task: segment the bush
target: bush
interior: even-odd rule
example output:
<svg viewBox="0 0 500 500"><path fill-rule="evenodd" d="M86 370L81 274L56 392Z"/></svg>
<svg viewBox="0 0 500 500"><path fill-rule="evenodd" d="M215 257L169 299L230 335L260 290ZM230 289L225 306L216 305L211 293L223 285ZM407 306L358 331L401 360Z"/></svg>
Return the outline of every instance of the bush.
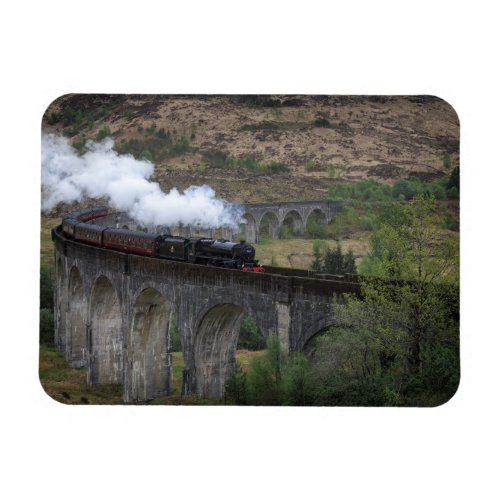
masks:
<svg viewBox="0 0 500 500"><path fill-rule="evenodd" d="M236 101L242 104L255 107L277 107L281 106L281 102L277 99L269 95L242 95L238 96L235 96Z"/></svg>
<svg viewBox="0 0 500 500"><path fill-rule="evenodd" d="M283 405L306 406L314 403L314 383L309 362L303 353L296 353L285 365L282 376L281 385L281 401Z"/></svg>
<svg viewBox="0 0 500 500"><path fill-rule="evenodd" d="M251 316L247 315L243 319L240 328L238 339L237 349L258 350L264 349L266 345L266 341L258 328L257 324Z"/></svg>
<svg viewBox="0 0 500 500"><path fill-rule="evenodd" d="M98 142L111 135L111 131L109 126L105 125L99 130L96 136L96 141L98 141Z"/></svg>
<svg viewBox="0 0 500 500"><path fill-rule="evenodd" d="M47 119L47 123L50 125L54 125L59 122L61 118L59 113L53 112L52 112Z"/></svg>
<svg viewBox="0 0 500 500"><path fill-rule="evenodd" d="M333 250L327 247L325 242L314 241L313 246L313 250L314 260L311 269L314 271L319 271L330 274L336 274L340 275L347 274L356 274L357 272L354 255L351 249L344 255L339 244L335 250Z"/></svg>
<svg viewBox="0 0 500 500"><path fill-rule="evenodd" d="M453 170L451 174L446 187L447 189L451 189L454 187L456 188L457 192L459 192L460 186L460 179L459 166L458 166L453 169Z"/></svg>
<svg viewBox="0 0 500 500"><path fill-rule="evenodd" d="M278 239L288 239L292 237L293 236L293 232L291 228L287 225L284 224L278 228Z"/></svg>
<svg viewBox="0 0 500 500"><path fill-rule="evenodd" d="M171 154L175 156L177 155L181 155L190 151L191 149L191 145L189 139L185 136L183 135L173 144L170 150Z"/></svg>
<svg viewBox="0 0 500 500"><path fill-rule="evenodd" d="M243 405L247 404L248 400L248 390L247 385L246 374L238 363L233 373L226 383L225 386L224 398L226 403L232 403L238 405Z"/></svg>
<svg viewBox="0 0 500 500"><path fill-rule="evenodd" d="M223 151L219 150L206 150L201 152L202 156L207 163L212 167L217 168L221 168L228 165L228 154Z"/></svg>
<svg viewBox="0 0 500 500"><path fill-rule="evenodd" d="M40 308L44 308L52 310L54 305L53 300L53 289L52 278L50 270L45 266L41 266L40 271Z"/></svg>
<svg viewBox="0 0 500 500"><path fill-rule="evenodd" d="M309 217L306 224L306 233L310 236L314 238L325 238L326 234L326 229L325 224L320 223L312 217Z"/></svg>
<svg viewBox="0 0 500 500"><path fill-rule="evenodd" d="M452 217L448 215L446 215L444 221L445 228L452 231L459 231L459 221Z"/></svg>
<svg viewBox="0 0 500 500"><path fill-rule="evenodd" d="M257 405L279 405L281 401L281 395L280 386L281 382L282 354L280 348L279 338L274 334L268 338L266 345L267 345L265 356L252 358L250 365L250 370L247 377L248 385L248 394L250 403Z"/></svg>
<svg viewBox="0 0 500 500"><path fill-rule="evenodd" d="M403 179L399 179L394 183L392 191L392 196L398 200L402 194L405 200L409 200L413 199L417 192L413 184L408 180Z"/></svg>
<svg viewBox="0 0 500 500"><path fill-rule="evenodd" d="M86 149L86 146L87 140L84 136L82 139L76 140L72 142L72 147L77 150L80 155L84 153Z"/></svg>
<svg viewBox="0 0 500 500"><path fill-rule="evenodd" d="M39 343L48 346L54 346L54 321L52 309L45 308L41 308L39 316L40 320L39 329Z"/></svg>
<svg viewBox="0 0 500 500"><path fill-rule="evenodd" d="M323 118L317 118L314 122L314 126L317 127L323 127L328 128L332 125L330 123L327 119Z"/></svg>
<svg viewBox="0 0 500 500"><path fill-rule="evenodd" d="M454 186L453 187L447 190L447 195L449 199L459 199L459 193L458 189Z"/></svg>
<svg viewBox="0 0 500 500"><path fill-rule="evenodd" d="M247 169L266 174L277 174L289 172L289 167L282 163L276 161L272 161L267 164L262 164L258 162L255 158L251 156L247 156L242 158L235 158L231 156L227 156L225 159L225 164L232 166L238 166Z"/></svg>

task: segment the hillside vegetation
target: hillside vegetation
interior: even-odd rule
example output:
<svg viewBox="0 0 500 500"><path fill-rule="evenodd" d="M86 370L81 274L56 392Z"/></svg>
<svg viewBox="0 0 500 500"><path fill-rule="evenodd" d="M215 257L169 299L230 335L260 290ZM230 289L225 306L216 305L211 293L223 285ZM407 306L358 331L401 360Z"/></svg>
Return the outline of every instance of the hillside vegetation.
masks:
<svg viewBox="0 0 500 500"><path fill-rule="evenodd" d="M238 202L289 201L327 198L332 187L340 183L371 178L385 184L412 177L427 181L450 175L459 160L459 122L453 108L441 99L428 96L237 96L66 95L53 102L43 116L43 129L67 136L77 150L83 153L87 139L100 140L109 135L115 140L115 150L151 160L155 165L155 179L165 191L173 187L184 189L192 185L209 184L221 198Z"/></svg>

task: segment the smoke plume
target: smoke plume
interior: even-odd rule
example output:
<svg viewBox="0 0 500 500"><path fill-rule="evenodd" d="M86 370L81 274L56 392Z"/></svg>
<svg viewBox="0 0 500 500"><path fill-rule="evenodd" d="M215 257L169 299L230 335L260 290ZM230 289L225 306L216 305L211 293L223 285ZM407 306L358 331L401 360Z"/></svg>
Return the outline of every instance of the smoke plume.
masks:
<svg viewBox="0 0 500 500"><path fill-rule="evenodd" d="M95 198L106 198L111 206L120 211L125 211L133 218L142 224L176 226L180 224L187 225L198 225L204 228L224 227L236 230L243 221L243 207L217 198L213 189L206 185L200 186L192 186L180 193L175 187L167 193L163 192L158 183L149 180L154 170L154 165L146 160L137 160L130 155L120 155L113 150L114 142L110 137L99 143L89 141L86 146L87 151L80 157L66 138L44 133L42 137L42 211L49 211L61 202L69 203L81 200L86 197Z"/></svg>

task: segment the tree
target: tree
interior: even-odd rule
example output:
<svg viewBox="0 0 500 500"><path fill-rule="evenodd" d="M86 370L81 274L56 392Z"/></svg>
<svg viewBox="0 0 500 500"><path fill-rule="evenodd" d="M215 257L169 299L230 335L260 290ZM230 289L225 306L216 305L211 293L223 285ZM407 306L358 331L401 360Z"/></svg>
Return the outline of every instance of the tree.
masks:
<svg viewBox="0 0 500 500"><path fill-rule="evenodd" d="M455 359L448 377L448 400L453 391L449 394L458 378L458 248L456 239L444 239L439 230L440 224L434 212L434 199L420 195L402 208L402 213L381 223L372 240L372 251L362 266L362 272L372 276L363 281L361 286L362 300L354 297L348 298L345 304L335 306L338 320L344 328L351 326L356 331L370 332L377 345L379 363L382 376L398 373L398 392L402 389L415 392L432 386L429 380L436 377L435 369L442 370L442 359ZM396 220L404 224L394 224ZM389 388L394 391L394 385Z"/></svg>
<svg viewBox="0 0 500 500"><path fill-rule="evenodd" d="M238 337L237 349L259 350L264 349L266 345L266 341L262 334L261 334L256 322L250 315L246 315L242 320Z"/></svg>
<svg viewBox="0 0 500 500"><path fill-rule="evenodd" d="M447 186L447 190L451 190L454 189L458 193L460 189L460 179L459 166L456 166L453 170L450 176Z"/></svg>
<svg viewBox="0 0 500 500"><path fill-rule="evenodd" d="M251 359L250 369L247 380L248 384L248 394L251 403L257 405L279 405L281 401L281 381L283 354L281 351L279 339L277 335L271 335L267 340L267 348L264 356L255 357Z"/></svg>
<svg viewBox="0 0 500 500"><path fill-rule="evenodd" d="M246 374L245 373L239 364L236 364L235 370L225 385L225 398L226 402L233 403L237 405L243 405L247 404L248 394L246 378Z"/></svg>
<svg viewBox="0 0 500 500"><path fill-rule="evenodd" d="M330 274L344 274L348 273L355 274L357 272L354 255L351 249L347 254L344 255L339 244L335 250L326 247L322 247L313 243L313 253L314 259L311 268L312 270L324 272Z"/></svg>
<svg viewBox="0 0 500 500"><path fill-rule="evenodd" d="M51 273L49 269L45 266L41 266L40 271L40 308L43 308L53 310L53 290Z"/></svg>
<svg viewBox="0 0 500 500"><path fill-rule="evenodd" d="M318 272L322 270L323 264L323 259L324 255L328 248L328 246L326 242L322 240L313 240L313 261L311 265L311 270Z"/></svg>

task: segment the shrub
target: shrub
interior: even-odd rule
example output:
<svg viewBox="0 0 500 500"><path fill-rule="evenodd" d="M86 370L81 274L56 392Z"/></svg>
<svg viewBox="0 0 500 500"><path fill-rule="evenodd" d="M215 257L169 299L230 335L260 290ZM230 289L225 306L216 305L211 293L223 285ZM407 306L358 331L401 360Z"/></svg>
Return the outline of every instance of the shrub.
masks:
<svg viewBox="0 0 500 500"><path fill-rule="evenodd" d="M221 168L228 165L228 154L221 150L205 150L201 152L202 156L207 163L211 166L217 168Z"/></svg>
<svg viewBox="0 0 500 500"><path fill-rule="evenodd" d="M246 375L239 364L236 364L236 367L233 373L226 383L225 386L224 398L226 403L232 403L238 405L243 405L247 404L248 400L248 391L247 384Z"/></svg>
<svg viewBox="0 0 500 500"><path fill-rule="evenodd" d="M50 125L54 125L60 121L61 117L59 113L53 112L52 112L47 119L47 123Z"/></svg>
<svg viewBox="0 0 500 500"><path fill-rule="evenodd" d="M289 172L289 168L284 164L280 162L275 161L271 161L270 163L263 166L262 170L267 173L280 173Z"/></svg>
<svg viewBox="0 0 500 500"><path fill-rule="evenodd" d="M53 301L53 289L52 278L50 270L45 266L41 266L40 271L40 308L53 309L54 304Z"/></svg>
<svg viewBox="0 0 500 500"><path fill-rule="evenodd" d="M265 348L266 344L265 338L262 335L254 319L251 316L247 315L243 319L240 328L238 339L237 349L260 350Z"/></svg>
<svg viewBox="0 0 500 500"><path fill-rule="evenodd" d="M452 217L448 215L446 215L444 221L445 228L452 231L459 231L459 221Z"/></svg>
<svg viewBox="0 0 500 500"><path fill-rule="evenodd" d="M448 190L453 188L454 187L456 188L457 192L459 192L460 186L460 179L459 166L456 166L453 170L451 174L448 182L446 187Z"/></svg>
<svg viewBox="0 0 500 500"><path fill-rule="evenodd" d="M105 125L99 130L96 136L96 141L100 141L107 137L111 135L111 131L109 126Z"/></svg>
<svg viewBox="0 0 500 500"><path fill-rule="evenodd" d="M314 126L317 127L324 127L329 128L331 125L329 121L327 119L323 118L317 118L314 122Z"/></svg>
<svg viewBox="0 0 500 500"><path fill-rule="evenodd" d="M278 107L282 104L279 100L269 95L241 95L239 96L235 96L237 102L251 106L256 107Z"/></svg>
<svg viewBox="0 0 500 500"><path fill-rule="evenodd" d="M312 217L309 217L306 224L306 230L307 234L315 238L325 238L326 234L326 228L325 224L320 223Z"/></svg>
<svg viewBox="0 0 500 500"><path fill-rule="evenodd" d="M292 237L293 236L293 232L291 228L287 225L284 224L278 228L278 239L288 239Z"/></svg>
<svg viewBox="0 0 500 500"><path fill-rule="evenodd" d="M405 200L411 200L417 193L417 191L412 183L408 180L403 179L399 179L394 183L392 191L392 197L399 199L402 194Z"/></svg>
<svg viewBox="0 0 500 500"><path fill-rule="evenodd" d="M451 168L452 164L452 159L449 153L447 152L446 152L442 154L442 157L443 167L447 169Z"/></svg>
<svg viewBox="0 0 500 500"><path fill-rule="evenodd" d="M303 353L296 353L285 365L282 376L281 385L281 402L285 405L306 406L314 403L313 393L315 388L310 366L308 361Z"/></svg>
<svg viewBox="0 0 500 500"><path fill-rule="evenodd" d="M180 155L189 152L191 149L191 145L189 140L186 136L182 135L173 145L170 150L171 154L175 156L176 155Z"/></svg>
<svg viewBox="0 0 500 500"><path fill-rule="evenodd" d="M228 155L225 159L225 164L232 166L238 166L247 169L255 171L261 173L274 174L278 174L282 173L289 172L289 167L282 163L276 161L272 161L267 164L262 164L258 162L255 158L251 156L247 156L242 158L235 158Z"/></svg>
<svg viewBox="0 0 500 500"><path fill-rule="evenodd" d="M41 308L39 316L40 320L39 329L39 338L40 344L50 346L54 346L54 321L52 309L45 308Z"/></svg>
<svg viewBox="0 0 500 500"><path fill-rule="evenodd" d="M82 139L76 140L72 142L72 146L77 150L80 155L84 153L86 149L86 146L87 140L84 136Z"/></svg>
<svg viewBox="0 0 500 500"><path fill-rule="evenodd" d="M459 199L459 192L457 188L458 187L453 186L453 187L448 189L447 191L447 195L449 199Z"/></svg>
<svg viewBox="0 0 500 500"><path fill-rule="evenodd" d="M153 156L151 152L147 149L146 149L141 153L140 158L142 160L146 160L152 162L153 160Z"/></svg>
<svg viewBox="0 0 500 500"><path fill-rule="evenodd" d="M250 403L257 405L279 405L281 400L280 388L282 363L282 354L280 348L279 339L275 334L268 338L266 345L267 345L265 356L252 358L250 365L250 370L247 377L248 385L248 392Z"/></svg>
<svg viewBox="0 0 500 500"><path fill-rule="evenodd" d="M321 248L319 243L314 242L313 245L313 254L315 258L312 270L319 271L330 274L337 274L341 275L349 273L350 274L356 274L357 272L354 255L351 249L344 255L339 244L335 250L329 248L323 249L324 247Z"/></svg>
<svg viewBox="0 0 500 500"><path fill-rule="evenodd" d="M69 107L65 107L62 112L62 123L65 128L72 125L80 126L82 122L83 116L81 111Z"/></svg>

